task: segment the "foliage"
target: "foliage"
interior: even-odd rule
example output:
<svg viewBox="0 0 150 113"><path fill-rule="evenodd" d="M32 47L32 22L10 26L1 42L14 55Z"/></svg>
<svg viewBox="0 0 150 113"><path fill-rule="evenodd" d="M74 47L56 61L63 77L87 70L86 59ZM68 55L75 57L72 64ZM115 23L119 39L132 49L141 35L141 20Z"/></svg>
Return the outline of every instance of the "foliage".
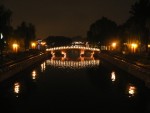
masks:
<svg viewBox="0 0 150 113"><path fill-rule="evenodd" d="M12 11L8 9L7 9L2 5L0 5L0 33L3 33L4 39L3 40L0 40L0 46L1 54L4 48L4 40L5 39L7 43L7 47L10 48L11 48L12 43L16 43L20 45L20 47L26 49L24 50L28 49L31 41L35 40L36 36L36 33L35 26L31 23L22 22L21 25L18 26L17 29L13 29L13 27L11 25L12 17L11 19L12 15Z"/></svg>
<svg viewBox="0 0 150 113"><path fill-rule="evenodd" d="M8 26L9 28L10 26L12 13L9 9L6 9L2 4L0 7L0 32L5 32Z"/></svg>
<svg viewBox="0 0 150 113"><path fill-rule="evenodd" d="M99 42L104 45L106 44L103 44L109 41L112 40L113 37L120 37L119 39L123 46L125 43L129 44L133 43L133 42L138 44L140 49L143 48L145 48L145 52L148 52L148 43L150 43L150 5L150 0L137 0L131 7L130 12L129 12L131 15L125 23L121 25L117 26L115 22L104 17L103 17L97 21L92 24L91 25L89 30L87 33L87 39L90 41L95 42Z"/></svg>
<svg viewBox="0 0 150 113"><path fill-rule="evenodd" d="M4 38L2 39L0 39L0 55L4 54L3 53L3 51L6 45L6 40L7 42L8 37L12 35L13 29L10 25L11 21L12 12L8 9L6 8L2 5L0 5L0 35L2 32L2 34Z"/></svg>
<svg viewBox="0 0 150 113"><path fill-rule="evenodd" d="M70 45L72 42L71 38L66 37L62 36L50 36L45 39L46 42L49 47L53 47L58 46L56 47L61 46Z"/></svg>
<svg viewBox="0 0 150 113"><path fill-rule="evenodd" d="M26 22L22 22L20 26L19 25L15 31L15 33L14 33L17 40L21 40L22 39L24 43L23 45L24 45L25 50L29 48L30 44L30 42L35 40L36 36L35 31L36 33L35 28L36 27L32 24L31 23L27 24Z"/></svg>
<svg viewBox="0 0 150 113"><path fill-rule="evenodd" d="M140 0L136 2L134 3L136 4L133 4L130 11L131 15L130 19L129 17L130 23L130 28L133 29L129 32L132 32L139 36L140 37L139 39L141 43L142 46L142 44L145 45L146 51L147 53L148 51L148 46L147 46L150 40L150 15L150 0Z"/></svg>
<svg viewBox="0 0 150 113"><path fill-rule="evenodd" d="M115 36L117 32L117 24L114 22L110 20L105 17L103 17L99 20L98 20L90 26L90 29L87 34L88 40L94 42L98 42L103 43L110 39L111 37L115 37Z"/></svg>

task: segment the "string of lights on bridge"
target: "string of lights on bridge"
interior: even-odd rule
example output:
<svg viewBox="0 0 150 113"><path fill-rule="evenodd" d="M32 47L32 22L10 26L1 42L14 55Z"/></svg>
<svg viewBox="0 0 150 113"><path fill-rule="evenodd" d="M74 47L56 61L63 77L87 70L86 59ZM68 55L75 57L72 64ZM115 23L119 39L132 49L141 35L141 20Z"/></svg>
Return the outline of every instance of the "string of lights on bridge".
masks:
<svg viewBox="0 0 150 113"><path fill-rule="evenodd" d="M69 49L80 49L85 50L96 51L100 51L100 49L96 48L87 47L77 46L63 46L59 47L55 47L46 49L46 51L60 50Z"/></svg>

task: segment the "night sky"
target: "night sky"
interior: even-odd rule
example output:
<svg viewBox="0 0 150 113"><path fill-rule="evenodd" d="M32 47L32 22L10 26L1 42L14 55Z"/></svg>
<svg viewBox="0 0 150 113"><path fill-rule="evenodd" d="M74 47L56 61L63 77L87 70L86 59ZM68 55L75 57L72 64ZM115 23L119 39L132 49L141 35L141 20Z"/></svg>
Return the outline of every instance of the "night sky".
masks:
<svg viewBox="0 0 150 113"><path fill-rule="evenodd" d="M37 38L44 38L50 35L65 36L71 37L78 36L86 37L86 34L88 30L90 25L97 20L104 16L114 21L118 24L121 24L125 22L128 18L130 16L129 11L131 7L131 5L136 1L134 0L0 0L5 6L6 8L10 9L13 13L12 20L13 18L12 25L15 27L21 23L23 21L29 22L33 23L36 27L37 34Z"/></svg>

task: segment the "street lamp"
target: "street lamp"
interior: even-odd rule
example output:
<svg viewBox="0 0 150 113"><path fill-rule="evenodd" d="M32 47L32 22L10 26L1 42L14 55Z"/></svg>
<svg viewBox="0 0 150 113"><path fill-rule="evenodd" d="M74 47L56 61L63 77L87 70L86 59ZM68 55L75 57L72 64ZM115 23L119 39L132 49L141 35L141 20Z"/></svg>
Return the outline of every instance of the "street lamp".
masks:
<svg viewBox="0 0 150 113"><path fill-rule="evenodd" d="M133 51L134 54L136 51L136 49L138 45L136 43L132 43L131 46L131 47Z"/></svg>
<svg viewBox="0 0 150 113"><path fill-rule="evenodd" d="M32 49L35 49L36 45L36 43L32 42L31 45Z"/></svg>
<svg viewBox="0 0 150 113"><path fill-rule="evenodd" d="M13 51L16 52L18 51L18 44L15 43L11 46L13 46Z"/></svg>
<svg viewBox="0 0 150 113"><path fill-rule="evenodd" d="M112 45L113 50L116 49L116 44L117 46L116 42L113 42Z"/></svg>

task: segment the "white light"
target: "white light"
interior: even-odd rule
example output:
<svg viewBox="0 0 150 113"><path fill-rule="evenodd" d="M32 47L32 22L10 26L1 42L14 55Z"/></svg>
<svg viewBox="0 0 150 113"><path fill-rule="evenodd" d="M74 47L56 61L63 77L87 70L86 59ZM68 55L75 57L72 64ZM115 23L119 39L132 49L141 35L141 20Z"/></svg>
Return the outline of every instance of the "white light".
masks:
<svg viewBox="0 0 150 113"><path fill-rule="evenodd" d="M47 63L47 65L50 65L62 68L69 68L76 69L83 68L91 66L97 66L101 63L100 62L99 60L95 60L83 61L68 61L54 60L48 60Z"/></svg>
<svg viewBox="0 0 150 113"><path fill-rule="evenodd" d="M47 49L47 51L55 50L68 49L79 49L90 50L95 51L99 51L101 50L97 48L83 47L79 46L75 46L71 45L73 46L68 46L56 47Z"/></svg>
<svg viewBox="0 0 150 113"><path fill-rule="evenodd" d="M3 39L3 36L1 32L1 39Z"/></svg>
<svg viewBox="0 0 150 113"><path fill-rule="evenodd" d="M18 82L14 84L14 93L18 94L20 91L20 84Z"/></svg>
<svg viewBox="0 0 150 113"><path fill-rule="evenodd" d="M129 88L129 92L128 90L129 94L134 95L135 93L136 88L134 86L130 86Z"/></svg>
<svg viewBox="0 0 150 113"><path fill-rule="evenodd" d="M111 74L111 80L114 81L115 81L116 77L114 70Z"/></svg>

